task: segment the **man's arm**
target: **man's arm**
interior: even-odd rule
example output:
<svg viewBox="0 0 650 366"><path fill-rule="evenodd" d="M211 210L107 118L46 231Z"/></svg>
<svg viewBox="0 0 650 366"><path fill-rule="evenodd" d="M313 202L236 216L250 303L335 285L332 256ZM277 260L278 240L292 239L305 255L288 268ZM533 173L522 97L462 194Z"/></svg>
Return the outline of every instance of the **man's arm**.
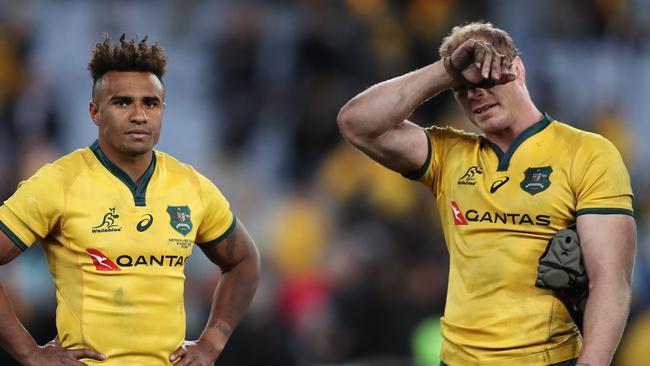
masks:
<svg viewBox="0 0 650 366"><path fill-rule="evenodd" d="M259 253L252 239L239 219L235 229L224 241L208 249L202 249L206 256L214 263L220 267L224 274L213 295L211 310L207 324L198 341L194 342L187 342L170 356L170 360L181 359L175 366L195 366L212 365L223 349L232 332L243 318L247 311L257 287L260 271Z"/></svg>
<svg viewBox="0 0 650 366"><path fill-rule="evenodd" d="M0 282L0 344L12 357L23 365L86 365L76 360L83 358L92 358L98 360L106 359L102 354L88 349L68 350L63 348L56 342L51 342L41 348L26 330L17 317L12 304L3 286ZM0 232L0 265L5 265L17 257L22 252L4 233Z"/></svg>
<svg viewBox="0 0 650 366"><path fill-rule="evenodd" d="M626 215L600 215L591 214L578 216L577 223L577 230L580 237L583 257L589 280L590 291L584 316L584 342L581 354L578 362L592 366L609 365L620 340L629 312L631 300L631 279L636 247L636 225L633 217Z"/></svg>
<svg viewBox="0 0 650 366"><path fill-rule="evenodd" d="M510 72L510 60L506 60L489 44L470 38L457 48L449 58L441 60L420 69L375 85L355 97L343 106L339 113L337 120L341 133L346 140L373 159L392 170L405 174L411 173L420 168L427 158L428 149L426 136L420 127L406 120L416 108L430 98L447 89L454 87L476 87L482 83L493 85L504 84L515 79L515 75Z"/></svg>
<svg viewBox="0 0 650 366"><path fill-rule="evenodd" d="M337 122L342 136L351 144L379 163L395 171L405 174L413 172L420 168L427 158L428 142L422 128L405 119L421 104L438 93L447 89L452 85L453 79L446 74L441 60L418 70L377 84L356 96L343 106L338 115Z"/></svg>
<svg viewBox="0 0 650 366"><path fill-rule="evenodd" d="M3 285L0 282L0 345L16 360L22 363L27 359L28 355L34 351L38 346L33 338L26 330L20 322L16 315L12 304ZM0 265L4 265L10 262L22 252L5 234L0 232Z"/></svg>

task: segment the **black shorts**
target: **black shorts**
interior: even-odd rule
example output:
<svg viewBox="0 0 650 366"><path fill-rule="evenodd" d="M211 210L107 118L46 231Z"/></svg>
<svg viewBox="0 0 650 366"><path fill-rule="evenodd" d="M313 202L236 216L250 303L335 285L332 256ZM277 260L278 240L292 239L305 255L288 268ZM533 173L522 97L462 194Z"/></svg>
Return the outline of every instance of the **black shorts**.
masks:
<svg viewBox="0 0 650 366"><path fill-rule="evenodd" d="M548 366L575 366L577 362L577 359L572 359L570 360L565 361L558 363L556 363ZM440 364L440 366L448 366L448 365L441 361Z"/></svg>

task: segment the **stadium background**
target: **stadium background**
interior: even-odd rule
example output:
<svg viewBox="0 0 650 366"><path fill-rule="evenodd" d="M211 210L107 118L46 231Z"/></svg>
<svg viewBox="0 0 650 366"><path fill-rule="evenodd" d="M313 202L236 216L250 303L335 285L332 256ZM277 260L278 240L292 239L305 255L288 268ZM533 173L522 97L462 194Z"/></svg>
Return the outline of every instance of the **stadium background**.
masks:
<svg viewBox="0 0 650 366"><path fill-rule="evenodd" d="M343 143L334 122L339 108L352 96L377 82L434 62L441 38L454 24L485 18L510 32L524 56L529 88L538 106L555 118L604 135L618 146L632 175L639 235L632 315L615 365L642 365L650 354L650 143L650 2L643 0L488 0L333 0L169 1L1 0L0 11L0 198L6 199L21 181L43 164L94 141L97 133L87 114L91 83L86 67L91 47L108 31L116 41L123 30L129 37L146 34L166 48L168 59L166 121L158 148L194 165L220 187L255 238L263 257L263 277L250 313L232 339L217 365L397 365L437 365L437 320L443 309L448 264L432 196L423 188L377 166ZM0 271L22 320L41 344L54 337L54 291L42 252L36 245ZM188 337L197 337L208 314L210 297L219 274L196 252L187 266ZM420 107L412 119L422 124L441 123L472 130L448 93ZM2 354L0 365L12 365L12 361Z"/></svg>

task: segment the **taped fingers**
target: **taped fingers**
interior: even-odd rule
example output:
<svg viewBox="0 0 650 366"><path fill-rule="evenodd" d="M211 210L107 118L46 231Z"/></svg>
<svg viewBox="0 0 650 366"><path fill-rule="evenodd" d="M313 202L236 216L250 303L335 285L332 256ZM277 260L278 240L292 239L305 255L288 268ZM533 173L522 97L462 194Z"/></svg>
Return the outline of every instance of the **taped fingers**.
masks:
<svg viewBox="0 0 650 366"><path fill-rule="evenodd" d="M502 72L501 73L501 68L503 57L498 52L494 54L493 58L490 72L491 74L491 79L492 79L498 82L501 78Z"/></svg>
<svg viewBox="0 0 650 366"><path fill-rule="evenodd" d="M461 45L457 51L450 56L452 61L451 64L458 70L462 71L473 63L475 54L474 49L474 45L476 41L470 39Z"/></svg>
<svg viewBox="0 0 650 366"><path fill-rule="evenodd" d="M486 47L484 42L480 41L476 41L473 46L474 60L474 64L477 69L482 70L482 66L484 62L486 55L487 48Z"/></svg>
<svg viewBox="0 0 650 366"><path fill-rule="evenodd" d="M500 81L503 83L507 83L513 81L517 78L517 76L514 72L512 60L507 57L503 57L501 63L501 73Z"/></svg>
<svg viewBox="0 0 650 366"><path fill-rule="evenodd" d="M484 59L481 68L481 75L483 79L489 79L490 77L490 73L492 66L492 62L494 58L494 54L488 48L485 53Z"/></svg>

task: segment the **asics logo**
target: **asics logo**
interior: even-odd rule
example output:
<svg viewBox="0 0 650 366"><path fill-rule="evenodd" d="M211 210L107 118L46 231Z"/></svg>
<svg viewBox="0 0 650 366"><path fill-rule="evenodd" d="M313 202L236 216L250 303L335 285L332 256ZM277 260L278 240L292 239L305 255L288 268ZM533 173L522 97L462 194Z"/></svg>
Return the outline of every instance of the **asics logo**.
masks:
<svg viewBox="0 0 650 366"><path fill-rule="evenodd" d="M142 220L137 224L136 228L138 232L143 232L145 231L152 225L153 221L153 216L150 214L146 214Z"/></svg>
<svg viewBox="0 0 650 366"><path fill-rule="evenodd" d="M502 177L498 179L492 184L490 189L490 193L494 193L495 192L502 186L509 181L509 177L505 176L507 177Z"/></svg>

